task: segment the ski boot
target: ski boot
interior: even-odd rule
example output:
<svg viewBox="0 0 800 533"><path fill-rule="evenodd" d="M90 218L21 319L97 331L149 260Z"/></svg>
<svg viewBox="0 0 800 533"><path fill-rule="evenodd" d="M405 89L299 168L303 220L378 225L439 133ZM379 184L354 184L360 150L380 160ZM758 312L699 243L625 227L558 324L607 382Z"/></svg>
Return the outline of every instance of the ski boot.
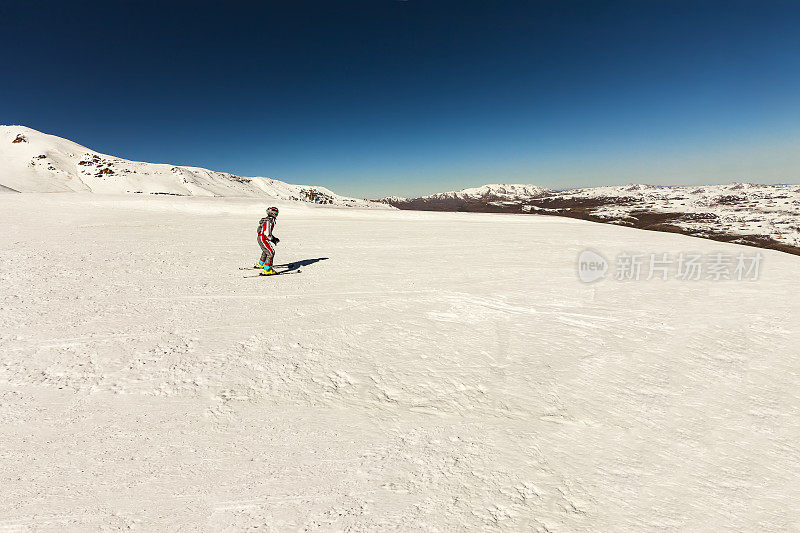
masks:
<svg viewBox="0 0 800 533"><path fill-rule="evenodd" d="M259 273L260 275L265 276L274 275L278 274L278 272L274 270L272 266L270 265L264 265L263 268L262 272Z"/></svg>

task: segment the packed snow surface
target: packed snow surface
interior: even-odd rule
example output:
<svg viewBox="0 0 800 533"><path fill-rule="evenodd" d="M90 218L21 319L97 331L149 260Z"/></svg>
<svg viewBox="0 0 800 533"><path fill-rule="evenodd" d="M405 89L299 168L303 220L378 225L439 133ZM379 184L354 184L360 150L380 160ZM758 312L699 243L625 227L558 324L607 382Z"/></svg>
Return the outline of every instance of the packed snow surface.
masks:
<svg viewBox="0 0 800 533"><path fill-rule="evenodd" d="M578 281L575 259L587 246L610 258L621 252L756 253L753 248L557 217L398 211L328 209L307 204L280 203L278 263L301 262L300 274L244 279L258 254L254 228L265 204L251 199L75 195L1 194L0 199L0 525L2 531L182 530L513 531L564 532L631 531L787 531L800 529L800 356L799 257L766 250L758 281Z"/></svg>
<svg viewBox="0 0 800 533"><path fill-rule="evenodd" d="M132 161L99 153L71 141L21 126L0 126L0 192L7 188L18 192L82 192L86 193L200 196L255 197L307 202L337 206L387 208L387 204L344 197L320 186L295 185L264 177L245 177L223 172L217 172L202 168Z"/></svg>

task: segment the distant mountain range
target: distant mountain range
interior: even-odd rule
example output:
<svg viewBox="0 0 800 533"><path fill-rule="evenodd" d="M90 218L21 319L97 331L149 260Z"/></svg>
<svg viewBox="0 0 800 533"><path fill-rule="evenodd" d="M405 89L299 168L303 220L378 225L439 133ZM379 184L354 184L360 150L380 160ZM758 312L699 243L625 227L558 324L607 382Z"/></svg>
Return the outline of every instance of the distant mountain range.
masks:
<svg viewBox="0 0 800 533"><path fill-rule="evenodd" d="M552 191L546 188L534 185L522 184L488 184L480 187L463 189L458 191L453 191L438 193L416 198L390 197L383 199L387 201L400 203L414 201L445 201L458 200L469 201L475 200L486 201L516 201L527 198L535 198Z"/></svg>
<svg viewBox="0 0 800 533"><path fill-rule="evenodd" d="M153 195L254 197L340 206L388 208L387 204L341 196L323 187L291 184L265 177L247 177L195 167L132 161L96 152L69 140L22 126L0 126L0 192L61 192Z"/></svg>
<svg viewBox="0 0 800 533"><path fill-rule="evenodd" d="M674 232L724 241L776 249L800 255L800 185L761 185L745 183L701 186L666 186L636 185L596 187L558 191L531 184L494 184L412 198L392 197L371 201L340 196L324 187L291 184L265 177L247 177L195 167L133 161L99 153L71 141L22 126L0 126L0 193L27 192L62 192L155 195L249 197L312 203L335 206L447 211L488 212L555 215L654 230Z"/></svg>
<svg viewBox="0 0 800 533"><path fill-rule="evenodd" d="M556 191L530 184L491 184L476 188L434 194L415 198L386 197L382 201L400 209L478 212L525 213L563 216L653 230L674 232L723 241L776 249L800 255L800 185L761 185L745 183L734 183L727 185L690 186L660 186L646 185L608 186Z"/></svg>

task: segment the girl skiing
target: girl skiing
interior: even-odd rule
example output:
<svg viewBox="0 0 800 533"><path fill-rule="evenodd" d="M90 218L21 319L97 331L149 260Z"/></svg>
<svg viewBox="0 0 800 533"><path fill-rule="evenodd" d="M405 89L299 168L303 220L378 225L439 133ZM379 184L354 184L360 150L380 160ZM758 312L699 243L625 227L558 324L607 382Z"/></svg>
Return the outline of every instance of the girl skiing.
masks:
<svg viewBox="0 0 800 533"><path fill-rule="evenodd" d="M261 275L274 275L279 273L273 269L273 263L275 252L275 246L280 240L272 234L278 214L278 207L271 207L267 209L267 216L259 220L258 228L258 241L259 245L262 250L262 254L258 263L254 268L262 269Z"/></svg>

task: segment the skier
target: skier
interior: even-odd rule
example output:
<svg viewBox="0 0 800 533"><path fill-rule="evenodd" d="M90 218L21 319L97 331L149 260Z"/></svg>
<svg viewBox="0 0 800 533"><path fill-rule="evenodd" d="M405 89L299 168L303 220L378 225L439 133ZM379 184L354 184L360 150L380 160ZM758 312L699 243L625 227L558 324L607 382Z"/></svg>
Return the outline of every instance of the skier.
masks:
<svg viewBox="0 0 800 533"><path fill-rule="evenodd" d="M261 275L274 275L279 273L273 269L273 263L275 252L274 244L279 243L279 239L272 234L278 214L278 207L271 207L267 209L267 216L259 220L258 229L258 241L259 245L262 250L262 254L258 263L254 268L262 269Z"/></svg>

